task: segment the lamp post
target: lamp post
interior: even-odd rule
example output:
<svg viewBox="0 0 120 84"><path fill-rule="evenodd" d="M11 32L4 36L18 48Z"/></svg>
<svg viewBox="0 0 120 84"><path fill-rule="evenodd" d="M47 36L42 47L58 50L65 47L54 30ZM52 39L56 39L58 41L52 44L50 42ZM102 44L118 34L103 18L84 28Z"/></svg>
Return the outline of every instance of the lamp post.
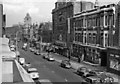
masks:
<svg viewBox="0 0 120 84"><path fill-rule="evenodd" d="M17 31L16 34L16 52L18 49L18 45L17 47L18 44L18 40L17 42L18 37L17 39L19 32L21 31Z"/></svg>

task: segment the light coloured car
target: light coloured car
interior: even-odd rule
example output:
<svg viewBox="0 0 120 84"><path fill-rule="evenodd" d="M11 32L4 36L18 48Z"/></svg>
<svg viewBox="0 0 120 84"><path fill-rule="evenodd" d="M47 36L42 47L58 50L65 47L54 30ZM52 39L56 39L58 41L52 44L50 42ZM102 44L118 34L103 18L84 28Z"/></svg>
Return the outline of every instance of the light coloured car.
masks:
<svg viewBox="0 0 120 84"><path fill-rule="evenodd" d="M48 59L47 57L48 61L55 61L54 57L52 55L48 55Z"/></svg>
<svg viewBox="0 0 120 84"><path fill-rule="evenodd" d="M33 72L29 73L30 76L33 80L38 79L39 79L39 73L37 72Z"/></svg>
<svg viewBox="0 0 120 84"><path fill-rule="evenodd" d="M60 63L61 67L68 68L68 69L71 68L71 64L69 60L62 60L61 65Z"/></svg>
<svg viewBox="0 0 120 84"><path fill-rule="evenodd" d="M34 49L32 48L29 49L31 50L29 51L34 52Z"/></svg>
<svg viewBox="0 0 120 84"><path fill-rule="evenodd" d="M11 49L11 51L15 51L15 48L13 47L9 49Z"/></svg>
<svg viewBox="0 0 120 84"><path fill-rule="evenodd" d="M15 48L15 45L10 45L10 48Z"/></svg>
<svg viewBox="0 0 120 84"><path fill-rule="evenodd" d="M39 74L36 68L28 68L27 71L33 80L34 79L39 79Z"/></svg>
<svg viewBox="0 0 120 84"><path fill-rule="evenodd" d="M100 79L99 77L95 76L91 76L86 78L85 79L88 84L101 84Z"/></svg>
<svg viewBox="0 0 120 84"><path fill-rule="evenodd" d="M48 57L48 53L43 53L45 54L42 54L44 59L47 59Z"/></svg>
<svg viewBox="0 0 120 84"><path fill-rule="evenodd" d="M35 68L28 68L27 71L29 73L33 72L37 72L37 69Z"/></svg>
<svg viewBox="0 0 120 84"><path fill-rule="evenodd" d="M19 58L19 62L21 65L25 64L25 59L23 58Z"/></svg>
<svg viewBox="0 0 120 84"><path fill-rule="evenodd" d="M37 55L40 55L40 51L36 49L34 53Z"/></svg>

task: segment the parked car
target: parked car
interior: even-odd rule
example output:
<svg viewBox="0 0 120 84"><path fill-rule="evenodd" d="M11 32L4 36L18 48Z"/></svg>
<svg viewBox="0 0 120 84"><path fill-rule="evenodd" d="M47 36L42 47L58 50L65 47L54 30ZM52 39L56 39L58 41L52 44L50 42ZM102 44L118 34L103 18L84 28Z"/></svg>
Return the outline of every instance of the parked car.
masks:
<svg viewBox="0 0 120 84"><path fill-rule="evenodd" d="M37 72L32 72L28 74L30 75L30 77L34 80L39 79L39 73Z"/></svg>
<svg viewBox="0 0 120 84"><path fill-rule="evenodd" d="M90 84L113 84L114 81L114 78L111 76L104 73L102 73L97 75L91 76L85 78L88 83L88 81L91 81ZM97 83L95 82L96 79ZM92 81L94 79L94 81ZM91 80L92 79L92 80ZM98 79L99 79L99 80Z"/></svg>
<svg viewBox="0 0 120 84"><path fill-rule="evenodd" d="M100 79L98 76L89 76L91 77L86 77L85 79L88 84L101 84Z"/></svg>
<svg viewBox="0 0 120 84"><path fill-rule="evenodd" d="M10 48L11 51L15 51L15 48L13 47Z"/></svg>
<svg viewBox="0 0 120 84"><path fill-rule="evenodd" d="M10 45L10 48L15 48L15 45Z"/></svg>
<svg viewBox="0 0 120 84"><path fill-rule="evenodd" d="M36 68L28 68L27 71L33 80L38 79L39 79L39 74Z"/></svg>
<svg viewBox="0 0 120 84"><path fill-rule="evenodd" d="M23 47L22 48L22 49L27 50L27 43L24 43Z"/></svg>
<svg viewBox="0 0 120 84"><path fill-rule="evenodd" d="M77 74L83 77L87 77L86 76L89 72L91 70L85 67L79 67L77 70Z"/></svg>
<svg viewBox="0 0 120 84"><path fill-rule="evenodd" d="M25 58L19 58L19 62L21 65L25 64Z"/></svg>
<svg viewBox="0 0 120 84"><path fill-rule="evenodd" d="M43 53L45 54L42 54L44 59L47 59L48 57L48 53Z"/></svg>
<svg viewBox="0 0 120 84"><path fill-rule="evenodd" d="M22 48L23 50L27 51L27 46L24 45Z"/></svg>
<svg viewBox="0 0 120 84"><path fill-rule="evenodd" d="M93 76L98 76L102 74L105 74L105 72L101 70L90 70L89 73L86 74L86 77Z"/></svg>
<svg viewBox="0 0 120 84"><path fill-rule="evenodd" d="M61 65L60 63L61 67L67 68L71 68L71 64L69 60L62 60Z"/></svg>
<svg viewBox="0 0 120 84"><path fill-rule="evenodd" d="M31 52L34 52L34 48L31 47L29 48Z"/></svg>
<svg viewBox="0 0 120 84"><path fill-rule="evenodd" d="M114 83L114 78L112 76L108 75L107 75L98 76L101 78L101 83L106 84L110 84Z"/></svg>
<svg viewBox="0 0 120 84"><path fill-rule="evenodd" d="M40 52L37 48L34 53L37 55L40 55Z"/></svg>
<svg viewBox="0 0 120 84"><path fill-rule="evenodd" d="M47 60L50 61L55 61L54 57L52 55L48 55Z"/></svg>
<svg viewBox="0 0 120 84"><path fill-rule="evenodd" d="M26 70L31 67L31 64L29 63L25 63L23 66Z"/></svg>

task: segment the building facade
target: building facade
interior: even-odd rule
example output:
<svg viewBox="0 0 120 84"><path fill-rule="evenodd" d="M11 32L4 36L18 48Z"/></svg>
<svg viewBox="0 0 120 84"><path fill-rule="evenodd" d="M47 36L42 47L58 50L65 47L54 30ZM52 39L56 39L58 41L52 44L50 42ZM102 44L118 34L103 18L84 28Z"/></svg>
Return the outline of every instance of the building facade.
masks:
<svg viewBox="0 0 120 84"><path fill-rule="evenodd" d="M120 2L116 5L115 18L116 18L115 21L115 31L113 32L111 32L111 40L110 40L112 44L112 46L111 44L108 48L107 46L107 53L108 51L107 57L108 61L107 59L107 70L118 75L120 75Z"/></svg>
<svg viewBox="0 0 120 84"><path fill-rule="evenodd" d="M53 43L57 46L56 48L58 52L58 53L63 55L68 56L68 54L70 51L72 47L71 43L72 45L73 28L72 30L70 26L72 26L71 23L70 17L71 18L72 18L74 14L75 14L86 9L86 11L89 7L89 9L91 8L92 10L93 6L93 3L90 3L88 6L88 2L79 2L73 1L67 2L63 1L65 2L56 2L55 5L55 9L52 10L52 14L53 28Z"/></svg>
<svg viewBox="0 0 120 84"><path fill-rule="evenodd" d="M3 29L2 30L3 24L3 6L4 5L0 4L0 37L2 37L2 33Z"/></svg>
<svg viewBox="0 0 120 84"><path fill-rule="evenodd" d="M103 66L106 66L107 64L107 46L112 45L111 40L112 40L110 32L112 31L110 30L114 31L115 27L115 19L114 21L115 15L115 5L113 4L109 4L111 5L106 5L95 8L91 10L85 11L82 12L77 14L72 18L71 18L73 21L74 34L73 49L73 56L77 57L80 60L88 61L89 62Z"/></svg>

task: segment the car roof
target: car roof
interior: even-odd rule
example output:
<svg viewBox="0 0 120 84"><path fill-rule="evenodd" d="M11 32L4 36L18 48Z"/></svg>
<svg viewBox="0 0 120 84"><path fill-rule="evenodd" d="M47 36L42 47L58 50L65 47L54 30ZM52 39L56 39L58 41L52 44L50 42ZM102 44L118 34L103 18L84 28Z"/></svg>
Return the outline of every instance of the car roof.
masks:
<svg viewBox="0 0 120 84"><path fill-rule="evenodd" d="M37 69L35 68L29 68L28 71L37 71Z"/></svg>
<svg viewBox="0 0 120 84"><path fill-rule="evenodd" d="M32 75L33 74L40 74L37 72L31 72L33 73L28 73Z"/></svg>
<svg viewBox="0 0 120 84"><path fill-rule="evenodd" d="M93 79L91 80L99 79L101 79L97 76L89 76L91 77L87 77L87 79Z"/></svg>
<svg viewBox="0 0 120 84"><path fill-rule="evenodd" d="M52 82L48 79L40 79L37 81L42 82L47 82L47 84L52 84Z"/></svg>

